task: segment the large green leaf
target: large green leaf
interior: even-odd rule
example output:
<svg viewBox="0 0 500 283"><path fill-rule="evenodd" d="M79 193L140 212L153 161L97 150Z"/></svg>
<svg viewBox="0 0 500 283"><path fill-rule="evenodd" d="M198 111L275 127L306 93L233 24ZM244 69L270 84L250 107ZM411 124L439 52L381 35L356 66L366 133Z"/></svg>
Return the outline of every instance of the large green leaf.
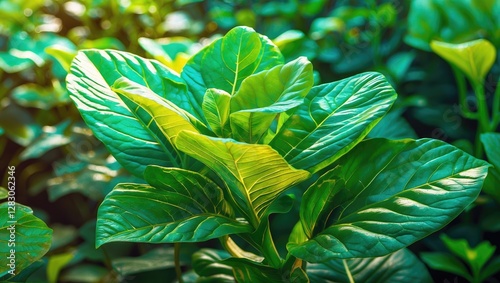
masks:
<svg viewBox="0 0 500 283"><path fill-rule="evenodd" d="M196 100L198 105L201 106L206 89L211 88L215 88L226 91L231 95L235 94L243 80L253 74L273 67L277 65L283 64L283 58L278 48L266 37L257 33L253 29L246 27L236 27L231 30L222 38L217 40L199 52L188 61L181 74L181 76L187 83Z"/></svg>
<svg viewBox="0 0 500 283"><path fill-rule="evenodd" d="M241 211L254 227L257 227L261 217L265 214L267 209L279 195L291 186L309 177L308 171L294 169L274 150L267 145L246 144L230 139L213 138L192 132L183 131L178 136L175 142L177 148L202 162L218 174L227 185L230 191L231 200Z"/></svg>
<svg viewBox="0 0 500 283"><path fill-rule="evenodd" d="M363 142L335 163L332 169L319 178L304 194L300 210L300 224L296 225L287 246L290 252L295 256L311 262L319 262L336 258L348 258L382 256L407 246L445 226L476 198L480 191L489 166L486 162L477 159L452 146L440 141L430 139L393 141L382 139L371 139Z"/></svg>
<svg viewBox="0 0 500 283"><path fill-rule="evenodd" d="M388 110L396 98L396 93L383 76L377 73L364 73L343 80L314 87L306 97L306 102L297 108L284 124L274 138L269 144L274 148L295 168L305 169L311 172L316 172L334 161L347 152L363 139Z"/></svg>
<svg viewBox="0 0 500 283"><path fill-rule="evenodd" d="M208 131L203 124L187 112L181 109L169 101L153 93L149 88L133 82L125 78L120 78L112 85L112 90L116 92L125 105L127 106L144 128L148 130L151 136L157 140L162 147L164 152L168 155L170 162L178 167L189 168L182 153L179 154L176 149L172 146L173 141L180 131L186 130L198 132L195 126L206 133Z"/></svg>
<svg viewBox="0 0 500 283"><path fill-rule="evenodd" d="M473 83L483 83L486 76L496 59L496 50L492 43L484 39L479 39L477 40L471 41L459 44L453 44L434 40L430 44L433 51L444 59L449 63L461 70Z"/></svg>
<svg viewBox="0 0 500 283"><path fill-rule="evenodd" d="M198 173L176 168L167 168L148 166L144 174L145 178L151 185L131 184L119 184L107 196L99 208L98 213L96 247L108 242L119 241L156 243L177 242L198 242L220 237L227 234L248 232L252 230L248 224L231 219L231 211L223 197L222 190L214 183Z"/></svg>
<svg viewBox="0 0 500 283"><path fill-rule="evenodd" d="M402 249L394 253L382 257L368 258L360 258L345 260L336 259L321 263L307 264L307 274L312 282L350 282L347 274L347 270L350 272L355 282L370 283L397 283L406 282L425 283L432 282L430 275L426 268L413 253L406 249Z"/></svg>
<svg viewBox="0 0 500 283"><path fill-rule="evenodd" d="M251 76L243 80L240 88L231 99L231 127L233 131L233 136L235 139L251 143L257 142L268 129L278 113L284 112L301 104L304 98L310 90L314 83L312 65L305 57L301 57L284 65L280 65L270 69Z"/></svg>
<svg viewBox="0 0 500 283"><path fill-rule="evenodd" d="M0 203L0 255L0 277L6 275L10 272L11 268L10 264L12 263L15 270L15 274L17 274L34 262L41 258L49 249L51 243L52 231L42 220L33 215L33 211L29 207L18 204L14 206L10 206L8 202ZM14 210L8 207L16 208ZM11 214L14 211L15 213Z"/></svg>
<svg viewBox="0 0 500 283"><path fill-rule="evenodd" d="M141 123L112 90L110 86L118 79L123 77L147 87L152 91L192 114L197 116L197 110L192 107L185 83L161 64L153 60L148 60L123 52L108 50L85 50L79 52L73 61L67 80L70 96L78 108L83 118L92 130L97 138L102 141L113 155L124 167L137 176L141 177L146 166L152 164L167 166L177 166L164 150L162 146Z"/></svg>

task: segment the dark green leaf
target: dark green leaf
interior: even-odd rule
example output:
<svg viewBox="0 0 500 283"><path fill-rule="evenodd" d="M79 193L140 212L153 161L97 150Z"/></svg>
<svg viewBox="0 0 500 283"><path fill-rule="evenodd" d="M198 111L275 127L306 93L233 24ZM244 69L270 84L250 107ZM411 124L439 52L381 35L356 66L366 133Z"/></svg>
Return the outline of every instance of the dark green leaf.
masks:
<svg viewBox="0 0 500 283"><path fill-rule="evenodd" d="M422 283L428 283L433 281L426 268L413 253L406 249L402 249L394 253L382 257L368 258L361 258L344 260L355 282L370 283L399 283L403 282ZM346 267L343 260L338 259L329 261L322 263L307 264L307 274L312 282L349 282L346 271Z"/></svg>
<svg viewBox="0 0 500 283"><path fill-rule="evenodd" d="M372 139L363 142L332 165L332 169L319 178L303 195L301 210L301 225L297 225L287 246L290 252L295 256L310 262L318 262L335 258L349 258L385 255L405 247L443 227L453 219L476 198L480 191L489 166L486 162L477 159L443 142L429 139L392 141L383 139ZM318 233L314 227L326 224L327 228ZM311 239L302 243L305 237Z"/></svg>
<svg viewBox="0 0 500 283"><path fill-rule="evenodd" d="M251 231L250 225L232 219L230 209L223 198L222 190L215 184L205 177L195 172L174 168L165 168L148 166L144 174L145 178L152 186L136 184L118 184L99 207L98 214L96 247L108 242L121 241L158 243L179 242L198 242L220 237L227 234L247 232Z"/></svg>
<svg viewBox="0 0 500 283"><path fill-rule="evenodd" d="M434 252L429 252L427 253L421 253L421 257L423 261L433 269L443 271L462 276L463 277L472 282L472 276L467 272L467 268L462 262L452 255L448 253Z"/></svg>

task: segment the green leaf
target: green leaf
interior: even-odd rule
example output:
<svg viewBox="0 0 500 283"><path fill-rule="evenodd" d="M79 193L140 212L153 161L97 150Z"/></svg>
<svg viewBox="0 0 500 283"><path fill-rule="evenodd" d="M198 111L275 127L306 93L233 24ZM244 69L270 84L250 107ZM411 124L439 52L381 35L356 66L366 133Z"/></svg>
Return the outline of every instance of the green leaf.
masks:
<svg viewBox="0 0 500 283"><path fill-rule="evenodd" d="M221 261L230 257L230 255L226 252L221 250L207 249L201 249L194 253L192 257L192 262L193 268L200 277L196 282L234 282L233 273L233 269L231 266L221 263Z"/></svg>
<svg viewBox="0 0 500 283"><path fill-rule="evenodd" d="M368 258L360 258L345 260L352 276L355 282L370 283L396 283L407 282L424 283L433 282L431 277L425 266L418 259L413 253L406 249L402 249L394 253L382 257ZM337 259L321 263L313 263L307 265L307 274L312 282L349 282L343 260Z"/></svg>
<svg viewBox="0 0 500 283"><path fill-rule="evenodd" d="M25 147L35 140L42 130L40 126L36 123L28 110L24 108L20 107L13 103L6 105L6 107L1 109L0 114L0 127L4 129L6 135L15 142ZM15 116L15 119L11 118Z"/></svg>
<svg viewBox="0 0 500 283"><path fill-rule="evenodd" d="M185 158L182 153L180 155L173 146L173 141L180 131L185 130L198 132L194 125L203 130L204 125L187 112L181 109L169 101L155 94L148 88L124 78L120 78L113 84L112 89L119 97L145 129L147 129L151 136L157 140L169 158L169 162L177 167L183 167L188 168L185 163L181 165L181 159ZM209 131L205 129L205 132Z"/></svg>
<svg viewBox="0 0 500 283"><path fill-rule="evenodd" d="M396 93L382 75L377 73L364 73L343 80L313 87L306 98L306 102L299 106L283 125L279 131L269 144L275 149L294 167L307 170L314 173L327 166L347 152L363 139L388 110L396 98Z"/></svg>
<svg viewBox="0 0 500 283"><path fill-rule="evenodd" d="M222 90L216 89L208 89L205 94L202 105L203 112L206 120L211 129L217 136L222 137L229 137L231 133L228 122L229 118L230 110L230 104L231 96L226 92Z"/></svg>
<svg viewBox="0 0 500 283"><path fill-rule="evenodd" d="M23 150L19 156L20 160L25 160L33 158L38 158L53 149L71 143L71 138L64 134L71 121L67 120L62 122L55 126L46 126L42 129L43 133L38 137L27 147Z"/></svg>
<svg viewBox="0 0 500 283"><path fill-rule="evenodd" d="M0 254L3 254L0 258L0 277L11 270L10 264L14 262L15 270L15 274L17 274L34 262L41 258L49 249L51 241L52 231L42 220L33 215L33 211L29 207L18 204L15 205L15 214L10 213L14 211L10 208L8 201L0 204ZM16 258L14 260L9 257L11 257Z"/></svg>
<svg viewBox="0 0 500 283"><path fill-rule="evenodd" d="M261 219L265 214L266 210L278 197L284 191L291 186L310 177L307 171L294 169L274 150L267 145L246 144L229 139L214 138L186 131L182 131L178 136L175 143L180 150L202 162L219 175L229 188L232 202L239 208L249 222L256 228Z"/></svg>
<svg viewBox="0 0 500 283"><path fill-rule="evenodd" d="M440 236L444 243L449 250L469 264L471 267L474 275L480 274L482 268L495 252L496 247L491 245L487 240L482 242L474 248L471 248L468 243L466 239L453 239L444 234Z"/></svg>
<svg viewBox="0 0 500 283"><path fill-rule="evenodd" d="M266 132L278 113L284 112L301 104L304 98L310 90L314 83L312 65L305 57L301 57L293 61L253 75L243 80L240 88L231 99L231 127L233 131L233 136L235 139L251 143L259 141L263 134Z"/></svg>
<svg viewBox="0 0 500 283"><path fill-rule="evenodd" d="M33 107L41 109L48 110L57 105L65 104L70 101L68 95L66 91L59 92L52 88L47 88L37 84L27 83L29 84L24 84L13 89L11 95L12 99L22 106L27 107Z"/></svg>
<svg viewBox="0 0 500 283"><path fill-rule="evenodd" d="M131 184L118 184L100 205L98 212L96 247L108 242L119 241L156 243L187 242L198 242L220 237L229 234L247 232L251 231L250 225L232 219L230 208L224 200L222 190L214 183L205 177L195 172L174 168L167 168L148 166L144 174L145 178L151 185Z"/></svg>
<svg viewBox="0 0 500 283"><path fill-rule="evenodd" d="M445 226L476 198L480 191L489 166L486 162L477 159L452 146L440 141L429 139L392 141L383 139L371 139L361 143L347 154L332 165L332 169L320 177L304 194L300 215L301 225L297 224L287 247L294 256L310 262L317 262L337 258L346 258L382 256L405 247ZM315 227L326 224L326 228L317 234ZM306 238L310 239L302 242Z"/></svg>
<svg viewBox="0 0 500 283"><path fill-rule="evenodd" d="M234 275L236 282L247 283L259 282L278 283L284 282L285 277L281 273L279 269L272 268L266 265L243 258L230 258L220 262L233 267Z"/></svg>
<svg viewBox="0 0 500 283"><path fill-rule="evenodd" d="M498 257L494 257L484 268L481 273L481 276L480 281L483 281L487 279L497 273L500 272L500 256L496 256Z"/></svg>
<svg viewBox="0 0 500 283"><path fill-rule="evenodd" d="M68 253L57 254L49 257L47 268L47 275L48 281L49 283L53 283L58 282L58 276L61 270L73 259L75 255L71 252L66 252Z"/></svg>
<svg viewBox="0 0 500 283"><path fill-rule="evenodd" d="M467 271L467 267L459 260L455 257L448 253L434 252L429 252L427 253L421 253L421 257L423 261L433 269L447 272L461 276L472 282L472 277Z"/></svg>
<svg viewBox="0 0 500 283"><path fill-rule="evenodd" d="M418 137L414 130L402 115L404 109L399 109L397 110L392 110L383 117L380 121L370 132L367 136L369 138L382 138L393 139L414 138L414 139Z"/></svg>
<svg viewBox="0 0 500 283"><path fill-rule="evenodd" d="M60 278L61 282L80 282L84 283L101 282L106 279L109 280L107 276L110 272L105 268L99 265L87 264L82 264L68 268L68 270L63 273Z"/></svg>
<svg viewBox="0 0 500 283"><path fill-rule="evenodd" d="M50 55L52 56L59 62L66 72L69 72L72 60L73 60L77 53L76 48L69 48L65 46L60 45L56 45L54 46L50 46L46 48L45 47L45 52Z"/></svg>
<svg viewBox="0 0 500 283"><path fill-rule="evenodd" d="M153 92L188 112L196 116L196 110L192 107L185 83L178 77L157 61L148 60L123 52L107 50L87 50L79 52L73 61L67 80L67 86L71 97L78 108L83 118L92 130L97 138L101 140L112 154L124 167L135 175L141 177L146 166L152 164L166 166L175 166L161 145L150 133L112 90L110 86L118 79L123 77L149 88Z"/></svg>
<svg viewBox="0 0 500 283"><path fill-rule="evenodd" d="M215 88L226 91L231 95L235 94L243 80L251 75L278 65L283 64L283 58L278 48L266 37L257 33L253 29L246 27L235 27L227 33L224 37L217 40L199 52L188 61L181 74L195 98L198 106L201 106L206 89Z"/></svg>
<svg viewBox="0 0 500 283"><path fill-rule="evenodd" d="M491 68L496 58L496 50L492 43L484 39L480 39L458 44L454 44L433 40L430 44L433 51L444 59L449 63L461 70L472 82L482 84L488 72Z"/></svg>
<svg viewBox="0 0 500 283"><path fill-rule="evenodd" d="M494 165L496 169L500 171L500 133L483 133L480 137L481 142L483 143L486 155L487 156L490 163Z"/></svg>
<svg viewBox="0 0 500 283"><path fill-rule="evenodd" d="M125 257L113 259L112 262L113 269L122 276L126 276L132 274L149 271L161 269L171 268L175 267L174 256L174 248L157 248L137 257Z"/></svg>

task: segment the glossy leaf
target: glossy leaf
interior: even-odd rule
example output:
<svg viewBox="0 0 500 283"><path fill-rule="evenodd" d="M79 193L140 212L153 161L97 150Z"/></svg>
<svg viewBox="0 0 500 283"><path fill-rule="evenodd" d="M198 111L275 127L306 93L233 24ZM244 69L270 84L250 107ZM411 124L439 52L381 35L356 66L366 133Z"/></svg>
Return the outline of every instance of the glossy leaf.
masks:
<svg viewBox="0 0 500 283"><path fill-rule="evenodd" d="M49 249L51 243L52 231L42 220L33 215L33 211L29 207L18 204L15 205L15 214L9 214L13 211L9 207L8 202L0 203L0 252L2 255L0 258L0 277L8 273L10 268L11 259L7 258L13 254L15 258L14 262L15 268L15 274L17 274L34 262L41 258ZM12 231L15 231L15 237L12 241ZM16 253L11 253L12 249Z"/></svg>
<svg viewBox="0 0 500 283"><path fill-rule="evenodd" d="M202 105L203 112L206 120L211 129L217 136L222 137L229 137L231 133L228 122L229 118L230 110L230 104L231 96L226 92L222 90L216 89L208 89L205 94Z"/></svg>
<svg viewBox="0 0 500 283"><path fill-rule="evenodd" d="M484 39L480 39L476 40L458 44L453 44L434 40L430 44L432 50L445 60L459 69L473 82L482 84L492 66L496 59L496 50L492 43Z"/></svg>
<svg viewBox="0 0 500 283"><path fill-rule="evenodd" d="M406 282L425 283L432 282L432 278L426 268L413 253L406 249L402 249L394 253L382 257L368 258L359 258L346 260L347 267L352 275L355 282L372 283L397 283ZM307 264L307 274L312 282L349 282L343 260L338 259L320 263Z"/></svg>
<svg viewBox="0 0 500 283"><path fill-rule="evenodd" d="M144 174L145 178L151 185L131 184L119 184L107 196L99 208L97 224L96 241L97 248L107 242L119 241L156 243L187 242L198 242L220 237L229 234L247 232L251 231L250 225L231 219L231 212L227 204L224 200L222 190L214 183L205 177L195 172L174 168L167 168L148 166Z"/></svg>
<svg viewBox="0 0 500 283"><path fill-rule="evenodd" d="M187 87L182 80L157 61L148 60L123 52L107 50L87 50L79 52L73 61L67 80L71 98L75 103L85 121L93 131L96 137L102 141L117 160L128 170L141 178L146 166L152 164L167 166L173 166L168 155L160 144L141 123L112 90L111 87L117 79L124 77L139 84L149 87L152 92L170 101L179 107L196 116L196 110L191 106L190 97L187 93Z"/></svg>
<svg viewBox="0 0 500 283"><path fill-rule="evenodd" d="M305 57L301 57L293 61L253 75L243 80L240 88L231 99L231 128L235 139L251 143L257 142L268 129L278 113L284 112L300 105L314 83L312 65Z"/></svg>
<svg viewBox="0 0 500 283"><path fill-rule="evenodd" d="M231 266L221 263L221 261L230 257L230 255L226 252L221 250L207 249L201 249L193 254L192 259L193 268L200 277L198 278L196 282L218 282L231 282L231 283L235 282L233 276L233 269Z"/></svg>
<svg viewBox="0 0 500 283"><path fill-rule="evenodd" d="M330 164L347 152L363 139L388 110L396 98L396 93L383 76L377 73L364 73L343 80L313 87L307 96L305 103L298 107L283 125L279 131L269 144L275 149L294 167L307 170L311 172L316 172Z"/></svg>
<svg viewBox="0 0 500 283"><path fill-rule="evenodd" d="M281 274L279 269L272 268L266 265L253 261L243 258L231 258L221 261L221 263L233 267L234 276L237 282L246 283L258 282L277 283L285 282L284 281L286 275Z"/></svg>
<svg viewBox="0 0 500 283"><path fill-rule="evenodd" d="M182 131L178 136L175 143L180 150L202 162L219 175L229 188L232 202L239 208L253 226L257 227L266 210L281 193L291 186L309 177L308 171L294 169L274 150L266 145L256 145L237 142L231 139L214 138L186 131Z"/></svg>
<svg viewBox="0 0 500 283"><path fill-rule="evenodd" d="M215 88L226 91L231 95L235 94L243 80L251 75L278 65L283 64L283 58L278 48L266 37L257 33L253 29L246 27L236 27L231 30L222 38L217 40L199 52L188 61L181 74L181 76L188 85L191 92L194 96L199 106L201 106L206 89Z"/></svg>
<svg viewBox="0 0 500 283"><path fill-rule="evenodd" d="M332 165L332 169L320 177L305 193L301 203L300 224L296 225L287 247L294 256L310 262L317 262L338 258L353 258L385 255L405 247L445 226L476 198L480 191L489 166L486 162L477 159L444 142L428 139L391 141L383 139L372 139L361 143L347 154ZM326 228L319 232L314 228L326 221Z"/></svg>
<svg viewBox="0 0 500 283"><path fill-rule="evenodd" d="M167 100L155 94L148 88L124 78L120 78L113 84L112 89L119 97L145 129L147 129L150 135L161 145L164 153L168 155L169 163L177 167L181 167L181 159L183 158L172 145L173 141L180 131L185 130L198 132L194 125L198 125L200 129L205 126L191 115Z"/></svg>

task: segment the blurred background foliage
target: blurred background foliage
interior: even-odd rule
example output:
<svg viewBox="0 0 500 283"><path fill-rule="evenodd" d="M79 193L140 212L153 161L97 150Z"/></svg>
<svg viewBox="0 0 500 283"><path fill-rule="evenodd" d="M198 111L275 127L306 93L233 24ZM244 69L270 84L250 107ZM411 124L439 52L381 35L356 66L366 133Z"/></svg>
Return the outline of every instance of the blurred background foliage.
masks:
<svg viewBox="0 0 500 283"><path fill-rule="evenodd" d="M500 0L378 0L305 0L256 1L196 0L157 1L149 0L30 0L1 0L0 5L0 166L2 186L6 186L9 166L16 166L16 202L29 206L53 231L50 251L15 278L19 281L78 282L160 282L158 278L174 278L173 248L168 245L110 244L95 251L94 240L96 210L101 200L119 182L141 182L121 168L87 127L69 98L65 85L65 78L72 59L78 50L90 48L123 50L158 60L178 73L191 55L236 25L247 25L268 36L281 50L288 61L304 55L314 63L316 83L336 80L368 70L382 72L397 90L399 97L395 107L368 136L394 139L425 137L437 138L453 144L500 167L500 142L498 126L480 140L485 151L475 151L480 133L476 121L462 116L458 94L460 86L447 62L431 51L430 42L434 40L457 44L481 38L490 41L498 52L500 42ZM489 183L476 203L460 218L443 230L450 236L466 239L472 247L483 241L489 241L495 246L499 246L500 214L500 170L493 168ZM500 96L497 85L500 74L500 61L494 54L494 62L483 83L487 105L492 113L500 112L494 98ZM437 234L412 247L413 251L448 251ZM465 94L471 110L477 111L472 85L465 85ZM183 260L187 267L192 255L200 246L185 245ZM450 270L433 272L436 281L450 278ZM292 223L280 221L282 228L285 232Z"/></svg>

